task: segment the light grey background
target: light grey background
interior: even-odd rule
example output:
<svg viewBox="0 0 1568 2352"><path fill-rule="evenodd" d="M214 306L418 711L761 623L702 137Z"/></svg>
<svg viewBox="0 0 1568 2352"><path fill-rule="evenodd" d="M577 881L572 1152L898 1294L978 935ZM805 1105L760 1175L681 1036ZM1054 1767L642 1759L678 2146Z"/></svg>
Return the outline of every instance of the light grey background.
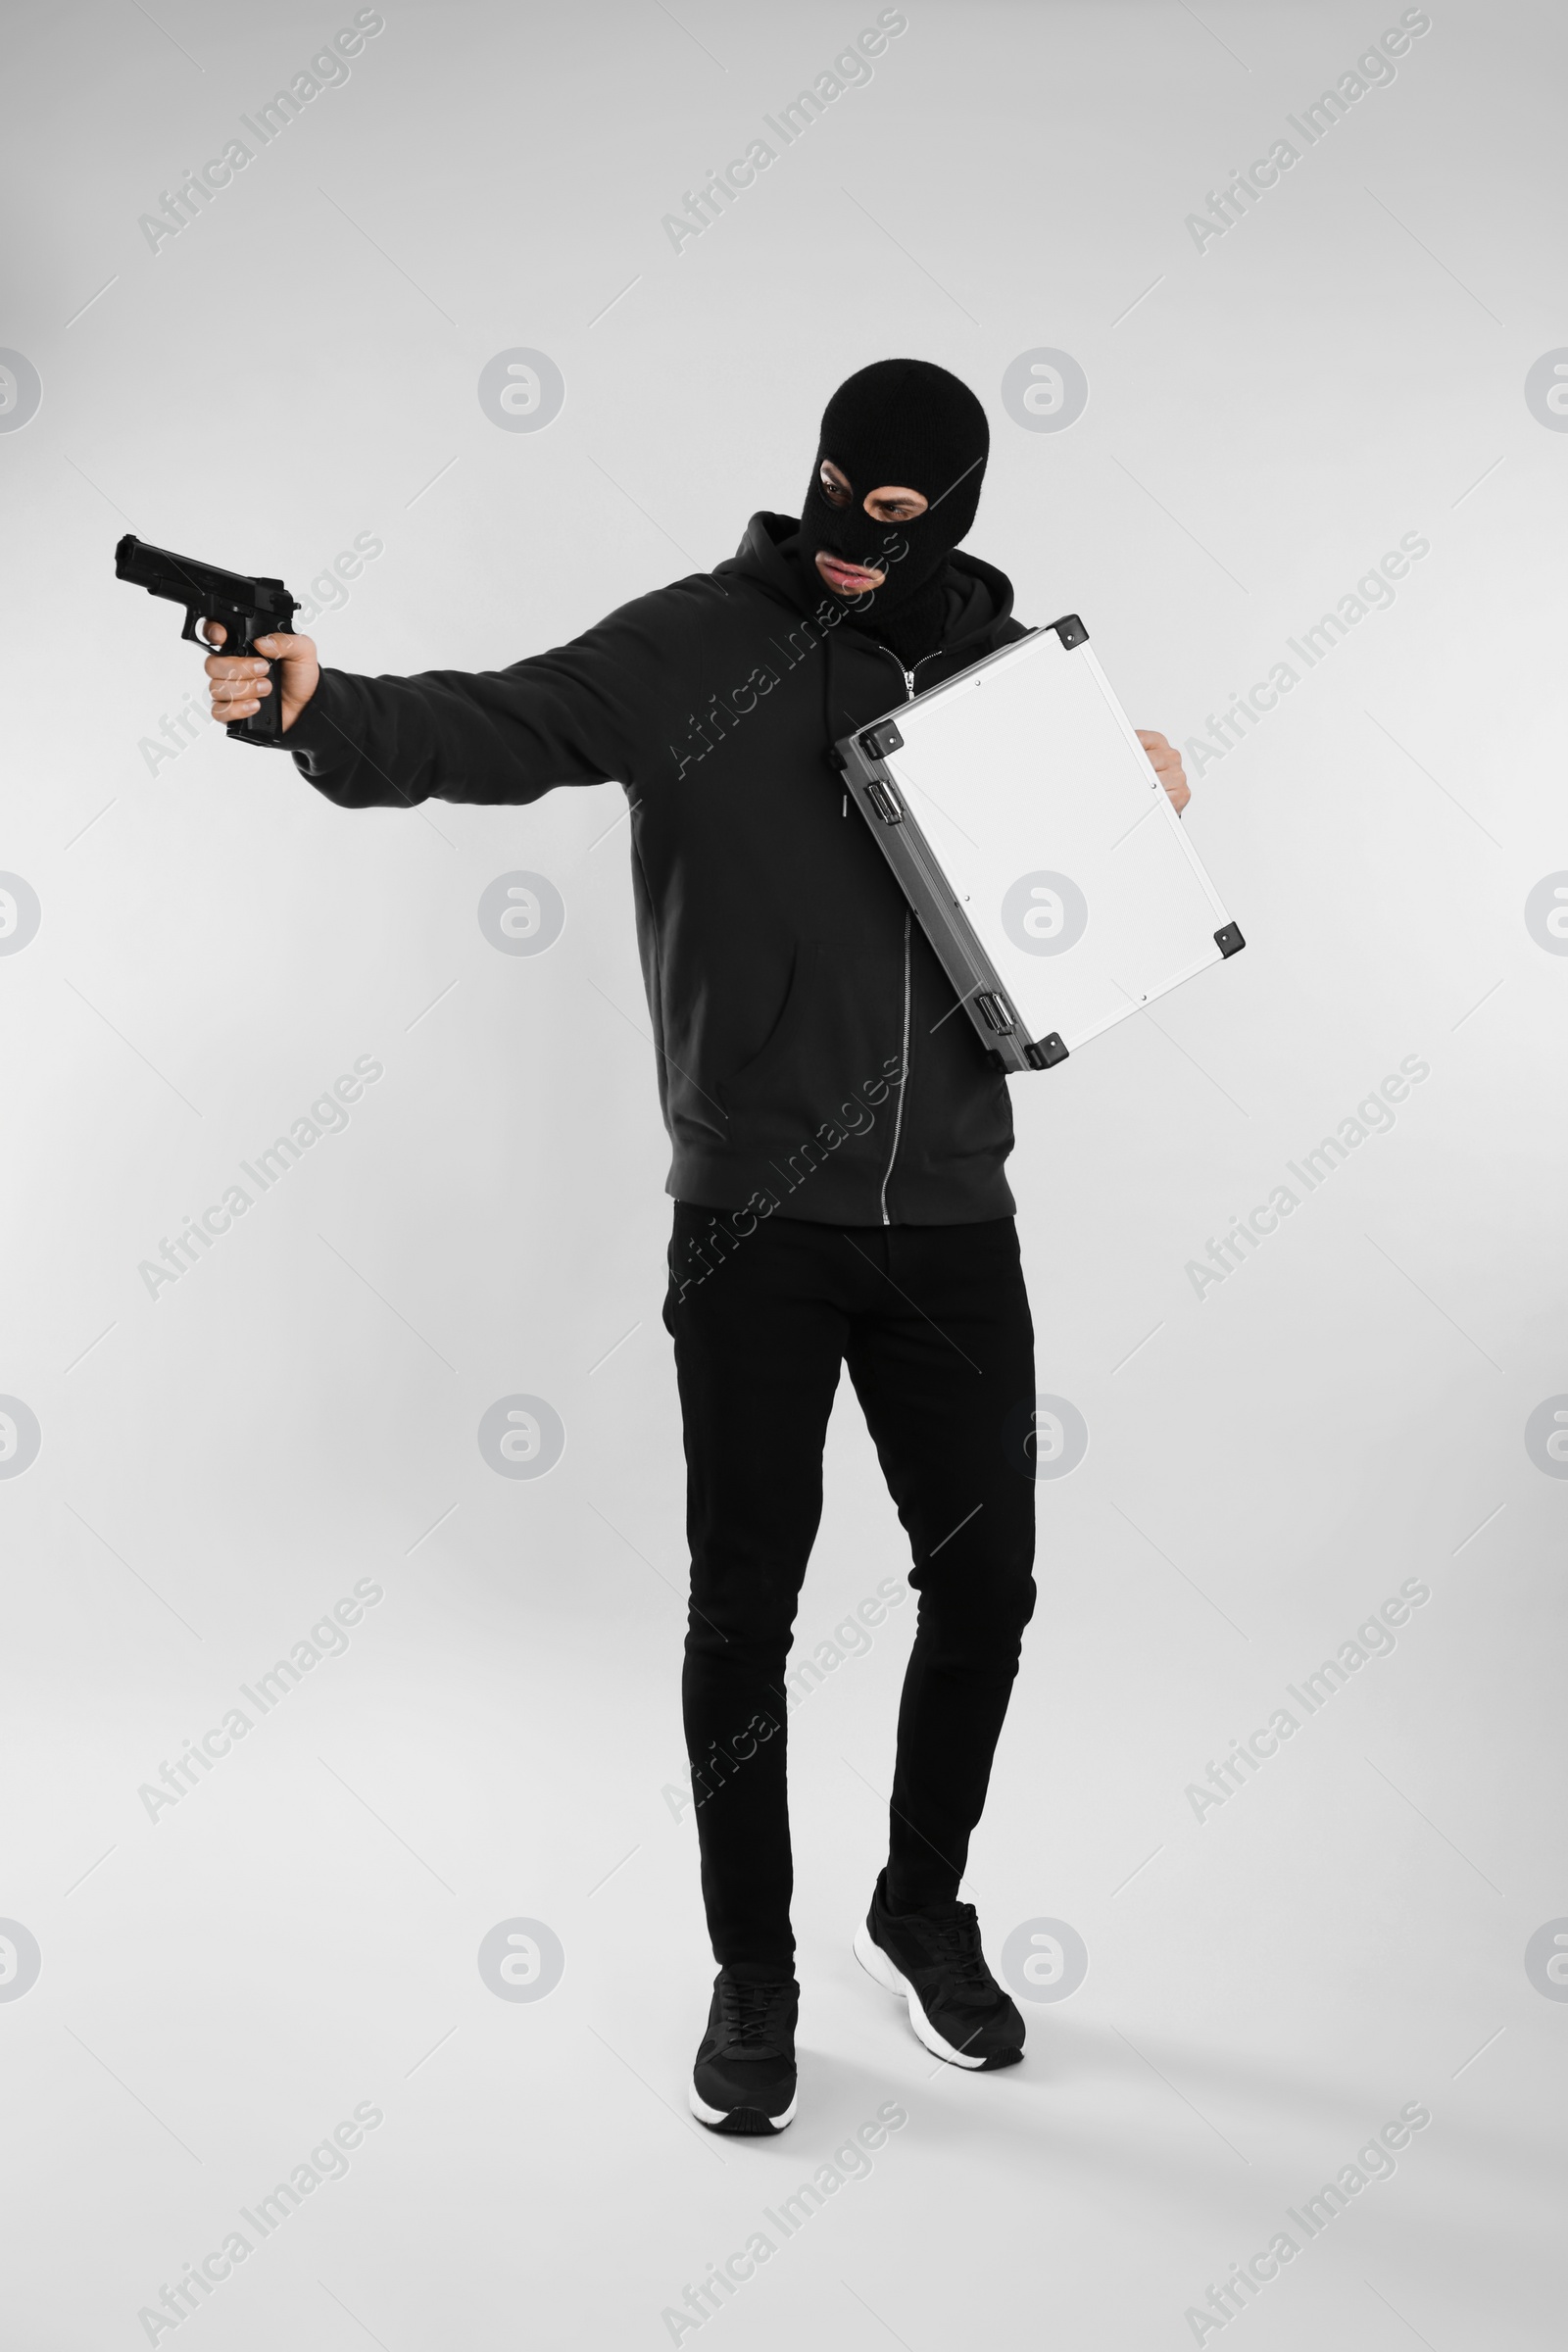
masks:
<svg viewBox="0 0 1568 2352"><path fill-rule="evenodd" d="M889 2099L909 2121L700 2331L732 2346L1182 2345L1206 2295L1409 2101L1432 2123L1231 2325L1262 2347L1516 2351L1555 2340L1566 2009L1526 1975L1526 1943L1568 1911L1560 1791L1562 1485L1526 1453L1526 1418L1568 1388L1561 1240L1565 958L1526 929L1526 897L1568 863L1561 778L1563 438L1526 374L1568 343L1560 268L1563 20L1550 6L1435 0L1430 29L1242 220L1200 250L1186 220L1400 19L1397 6L932 4L716 223L675 252L661 221L875 19L874 8L626 0L599 10L408 5L200 217L153 252L137 223L355 13L93 0L13 20L3 165L14 232L1 340L38 370L42 405L0 444L8 499L5 867L37 892L38 934L1 963L8 1239L0 1388L37 1415L38 1458L0 1488L5 1555L5 1915L37 1939L38 1981L0 2010L9 2337L36 2352L145 2343L149 2307L364 2101L385 2121L171 2337L242 2352L690 2342L660 2316ZM1240 746L1203 762L1187 822L1250 948L1057 1070L1014 1083L1020 1222L1047 1390L1085 1417L1088 1454L1039 1491L1042 1598L969 1881L995 1959L1015 1929L1065 1922L1089 1955L1070 1999L1032 2007L1028 2064L993 2082L937 2069L847 1951L878 1862L907 1604L798 1708L792 1731L806 2063L800 2121L776 2145L712 2142L682 2108L709 1978L675 1703L684 1566L678 1409L660 1310L668 1203L617 790L562 792L529 810L339 813L273 758L202 734L152 774L140 747L199 685L175 613L114 582L121 531L307 588L361 534L384 547L315 629L326 662L365 670L502 664L734 548L751 510L799 504L824 396L855 366L908 350L955 368L987 401L995 448L973 548L1012 573L1025 619L1078 610L1133 720L1191 742L1407 533L1431 550ZM828 1514L801 1611L809 1650L906 1558L852 1405L831 1429ZM362 1055L385 1074L177 1285L150 1298L136 1268ZM1409 1055L1431 1074L1246 1264L1200 1298L1185 1268ZM1188 1789L1408 1579L1431 1598L1236 1796L1197 1820ZM138 1791L363 1579L383 1598L201 1784L151 1821ZM499 431L479 407L480 371L517 348L554 360L565 402L543 431ZM476 1437L491 1404L542 1397L565 1433L548 1476L495 1476ZM1038 349L1076 359L1090 398L1064 432L1014 423L1003 376ZM488 886L542 874L566 910L546 953L498 952L478 920ZM496 1997L479 1946L534 1922L560 1938L564 1973L543 1998Z"/></svg>

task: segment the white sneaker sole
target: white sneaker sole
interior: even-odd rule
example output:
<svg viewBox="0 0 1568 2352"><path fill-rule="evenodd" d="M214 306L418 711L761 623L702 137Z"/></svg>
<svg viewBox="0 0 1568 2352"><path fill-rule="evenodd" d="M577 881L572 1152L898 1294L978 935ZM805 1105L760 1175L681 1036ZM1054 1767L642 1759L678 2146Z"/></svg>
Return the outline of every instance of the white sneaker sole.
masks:
<svg viewBox="0 0 1568 2352"><path fill-rule="evenodd" d="M983 2069L985 2059L959 2051L945 2039L930 2023L914 1988L872 1938L864 1920L858 1928L853 1942L854 1954L868 1974L888 1990L906 1999L911 2028L927 2049L946 2062L967 2070Z"/></svg>
<svg viewBox="0 0 1568 2352"><path fill-rule="evenodd" d="M710 2127L721 2126L736 2111L711 2107L698 2095L694 2081L688 2084L688 2102L691 2111L698 2120ZM767 2120L768 2128L775 2132L783 2130L793 2121L797 2111L798 2092L785 2110ZM751 2109L747 2112L761 2113L760 2109Z"/></svg>

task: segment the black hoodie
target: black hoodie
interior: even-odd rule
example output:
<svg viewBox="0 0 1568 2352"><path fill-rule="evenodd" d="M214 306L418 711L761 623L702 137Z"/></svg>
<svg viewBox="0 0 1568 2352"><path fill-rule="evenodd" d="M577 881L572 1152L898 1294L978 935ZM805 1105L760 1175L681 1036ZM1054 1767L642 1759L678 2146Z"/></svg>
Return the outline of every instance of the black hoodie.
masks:
<svg viewBox="0 0 1568 2352"><path fill-rule="evenodd" d="M760 512L734 558L630 602L570 643L499 671L368 678L329 669L283 742L305 776L339 807L413 806L430 798L484 805L528 804L558 785L619 781L628 794L637 933L659 1061L660 1102L674 1150L667 1193L714 1208L850 1224L957 1224L1010 1215L1015 1205L1003 1167L1014 1140L1005 1079L993 1069L870 834L825 757L834 740L1022 635L1005 576L964 553L953 555L942 647L910 672L865 629L841 627L844 607L795 560L796 520Z"/></svg>

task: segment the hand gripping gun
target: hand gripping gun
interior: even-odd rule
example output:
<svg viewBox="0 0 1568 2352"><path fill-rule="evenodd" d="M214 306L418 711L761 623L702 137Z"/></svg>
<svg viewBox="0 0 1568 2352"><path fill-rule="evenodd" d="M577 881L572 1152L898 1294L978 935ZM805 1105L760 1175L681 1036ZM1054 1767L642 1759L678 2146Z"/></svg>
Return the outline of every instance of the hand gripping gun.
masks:
<svg viewBox="0 0 1568 2352"><path fill-rule="evenodd" d="M198 631L198 621L221 623L225 633L222 654L254 657L256 637L278 632L291 634L298 604L279 579L239 575L156 548L127 533L116 548L116 575L159 598L185 606L182 640L210 644ZM282 733L282 708L275 662L268 662L267 672L272 691L260 699L255 714L226 725L229 737L274 743Z"/></svg>

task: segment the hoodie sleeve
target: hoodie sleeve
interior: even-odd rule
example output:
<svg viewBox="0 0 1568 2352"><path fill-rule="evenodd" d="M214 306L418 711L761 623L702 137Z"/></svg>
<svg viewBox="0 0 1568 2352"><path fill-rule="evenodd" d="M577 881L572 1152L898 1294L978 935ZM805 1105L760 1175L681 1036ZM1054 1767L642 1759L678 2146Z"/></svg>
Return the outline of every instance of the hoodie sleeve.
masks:
<svg viewBox="0 0 1568 2352"><path fill-rule="evenodd" d="M495 672L433 671L407 677L368 677L323 668L316 694L279 744L317 790L343 808L413 807L428 799L486 805L528 804L558 785L614 781L638 790L669 760L669 747L688 724L700 640L700 580L665 588L628 604L571 642Z"/></svg>

